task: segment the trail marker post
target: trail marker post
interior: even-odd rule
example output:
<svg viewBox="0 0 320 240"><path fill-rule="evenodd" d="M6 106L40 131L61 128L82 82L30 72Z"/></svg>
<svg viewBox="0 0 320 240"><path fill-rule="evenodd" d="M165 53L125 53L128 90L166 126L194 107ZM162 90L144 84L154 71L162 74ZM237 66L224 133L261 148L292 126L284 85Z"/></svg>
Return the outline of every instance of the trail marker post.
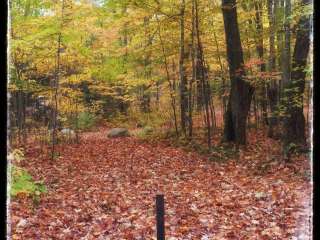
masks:
<svg viewBox="0 0 320 240"><path fill-rule="evenodd" d="M162 194L157 194L156 197L156 215L157 233L157 240L165 240L165 234L164 217L164 195Z"/></svg>

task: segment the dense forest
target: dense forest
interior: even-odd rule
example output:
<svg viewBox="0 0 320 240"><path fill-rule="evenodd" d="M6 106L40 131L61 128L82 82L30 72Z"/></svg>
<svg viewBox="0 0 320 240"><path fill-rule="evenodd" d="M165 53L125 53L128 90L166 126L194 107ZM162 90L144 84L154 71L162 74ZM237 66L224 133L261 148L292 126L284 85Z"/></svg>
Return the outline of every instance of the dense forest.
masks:
<svg viewBox="0 0 320 240"><path fill-rule="evenodd" d="M310 235L310 145L310 129L312 121L312 86L313 53L312 25L313 7L310 0L10 0L9 33L9 77L8 87L10 164L12 239L155 239L154 197L157 192L164 193L166 205L166 235L170 239L309 239Z"/></svg>

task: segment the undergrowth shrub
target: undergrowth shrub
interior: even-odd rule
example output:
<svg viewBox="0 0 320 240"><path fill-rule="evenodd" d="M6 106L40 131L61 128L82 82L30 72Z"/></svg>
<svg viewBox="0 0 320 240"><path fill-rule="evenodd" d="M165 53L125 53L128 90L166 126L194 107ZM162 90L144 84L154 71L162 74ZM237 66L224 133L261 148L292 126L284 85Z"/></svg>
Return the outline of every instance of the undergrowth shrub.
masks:
<svg viewBox="0 0 320 240"><path fill-rule="evenodd" d="M96 117L93 113L87 112L80 112L78 116L73 122L72 126L73 128L77 128L81 130L87 130L95 126L95 125L97 121L97 115Z"/></svg>
<svg viewBox="0 0 320 240"><path fill-rule="evenodd" d="M149 126L147 126L145 127L140 129L136 131L134 135L139 138L142 139L148 139L155 133L153 128Z"/></svg>
<svg viewBox="0 0 320 240"><path fill-rule="evenodd" d="M14 166L12 166L11 171L11 177L12 181L11 182L11 190L10 194L14 197L20 194L24 194L28 196L35 197L47 192L47 190L45 186L42 181L38 182L34 181L31 175L24 169L20 167Z"/></svg>
<svg viewBox="0 0 320 240"><path fill-rule="evenodd" d="M10 190L10 194L13 198L19 195L25 195L33 199L34 203L38 203L40 199L41 194L48 192L46 188L42 181L34 181L32 177L28 172L28 171L21 167L19 167L16 165L25 160L25 155L24 157L23 149L14 149L9 155L8 159L10 159L12 163L10 170L9 168L11 180Z"/></svg>

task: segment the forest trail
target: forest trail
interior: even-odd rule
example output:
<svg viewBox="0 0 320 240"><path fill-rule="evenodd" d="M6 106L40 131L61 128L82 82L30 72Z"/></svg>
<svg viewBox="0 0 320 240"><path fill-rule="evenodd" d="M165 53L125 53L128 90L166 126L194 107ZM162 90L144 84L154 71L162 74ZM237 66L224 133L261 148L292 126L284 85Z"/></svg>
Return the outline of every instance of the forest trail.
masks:
<svg viewBox="0 0 320 240"><path fill-rule="evenodd" d="M162 143L150 144L132 137L110 139L106 137L106 129L102 128L95 132L81 134L81 144L62 144L57 147L60 155L52 165L46 154L41 154L40 146L26 145L26 161L20 163L38 180L43 179L48 189L48 194L42 197L40 203L35 207L30 199L20 197L11 201L12 239L155 239L155 195L159 192L164 193L166 214L166 240L183 239L308 239L308 212L305 207L310 201L311 184L296 173L293 166L276 165L265 175L255 175L249 165L250 160L248 156L236 161L231 160L224 163L215 163L195 153L188 153L180 149L168 146ZM21 225L21 219L27 220Z"/></svg>

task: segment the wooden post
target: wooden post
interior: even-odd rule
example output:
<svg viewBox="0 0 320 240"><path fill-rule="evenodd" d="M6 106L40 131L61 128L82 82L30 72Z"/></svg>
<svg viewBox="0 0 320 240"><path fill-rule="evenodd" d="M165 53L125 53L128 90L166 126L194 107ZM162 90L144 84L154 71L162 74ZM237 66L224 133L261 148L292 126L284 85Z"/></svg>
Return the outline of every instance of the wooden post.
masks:
<svg viewBox="0 0 320 240"><path fill-rule="evenodd" d="M165 240L165 235L164 218L164 195L162 194L157 194L156 197L156 212L157 236L157 240Z"/></svg>

